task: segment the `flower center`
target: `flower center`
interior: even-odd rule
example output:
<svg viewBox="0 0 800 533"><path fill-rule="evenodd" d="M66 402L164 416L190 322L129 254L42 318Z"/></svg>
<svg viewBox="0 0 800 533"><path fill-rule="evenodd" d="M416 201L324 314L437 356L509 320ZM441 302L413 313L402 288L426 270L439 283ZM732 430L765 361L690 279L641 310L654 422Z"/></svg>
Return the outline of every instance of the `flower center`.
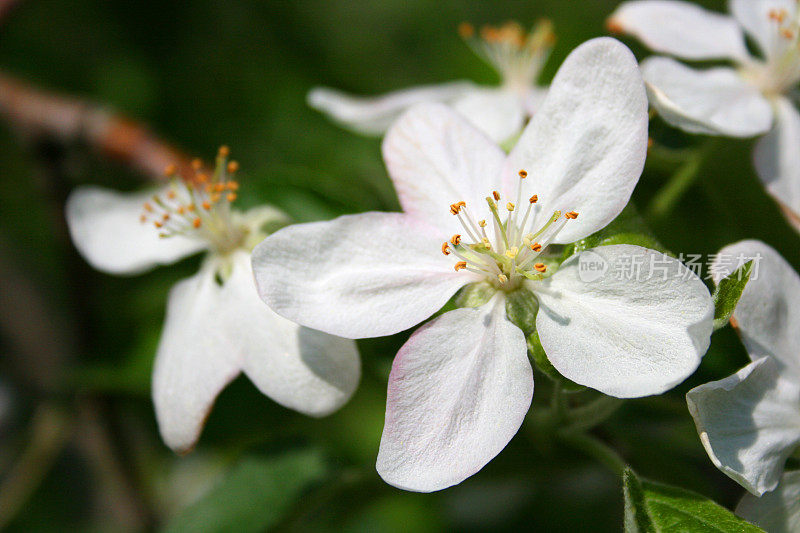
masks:
<svg viewBox="0 0 800 533"><path fill-rule="evenodd" d="M526 91L534 84L551 51L556 39L550 20L542 19L527 34L517 22L508 22L499 27L485 26L481 28L479 37L470 23L462 23L459 28L460 35L477 55L489 63L501 76L504 85L515 90Z"/></svg>
<svg viewBox="0 0 800 533"><path fill-rule="evenodd" d="M456 234L442 244L441 250L444 255L453 255L460 260L455 265L455 271L465 270L485 276L490 283L499 289L507 291L516 290L523 279L541 280L550 275L547 265L541 261L541 255L569 220L575 220L579 214L573 210L564 214L556 209L542 226L537 228L536 223L539 207L537 195L530 196L524 215L520 216L520 209L522 185L527 176L526 170L520 170L516 203L506 202L505 209L507 215L503 222L498 205L502 196L496 191L486 198L492 216L489 223L485 218L476 221L465 202L460 201L450 205L450 212L458 218L464 230L464 235L472 242L466 243L461 234Z"/></svg>
<svg viewBox="0 0 800 533"><path fill-rule="evenodd" d="M198 159L192 161L192 173L187 177L179 177L176 165L169 165L164 173L171 179L170 188L162 194L153 196L151 200L144 204L140 219L141 223L152 223L159 232L159 237L166 238L177 235L206 240L217 253L227 253L238 247L246 236L246 229L234 223L230 206L236 200L239 184L233 178L238 170L238 162L228 161L229 149L223 145L219 150L214 171L210 176L204 171L202 162Z"/></svg>
<svg viewBox="0 0 800 533"><path fill-rule="evenodd" d="M800 18L800 9L793 17L784 9L771 9L767 14L771 28L769 47L772 52L763 64L752 65L745 67L744 75L753 80L760 86L763 92L769 96L781 95L800 81Z"/></svg>

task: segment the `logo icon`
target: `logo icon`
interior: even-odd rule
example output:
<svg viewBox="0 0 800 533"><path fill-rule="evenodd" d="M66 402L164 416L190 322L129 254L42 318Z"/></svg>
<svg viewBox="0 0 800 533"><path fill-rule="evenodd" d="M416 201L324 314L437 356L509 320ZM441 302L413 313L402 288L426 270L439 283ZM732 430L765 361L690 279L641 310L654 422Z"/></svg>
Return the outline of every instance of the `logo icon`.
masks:
<svg viewBox="0 0 800 533"><path fill-rule="evenodd" d="M608 270L609 265L606 259L596 252L586 251L579 255L578 273L580 280L587 283L593 282L603 277Z"/></svg>

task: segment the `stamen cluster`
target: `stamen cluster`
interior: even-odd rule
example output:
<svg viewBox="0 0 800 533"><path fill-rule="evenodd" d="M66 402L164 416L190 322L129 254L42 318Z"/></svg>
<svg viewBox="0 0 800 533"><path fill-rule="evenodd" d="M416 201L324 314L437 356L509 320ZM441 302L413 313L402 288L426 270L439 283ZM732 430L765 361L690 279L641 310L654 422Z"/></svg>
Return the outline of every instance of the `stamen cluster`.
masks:
<svg viewBox="0 0 800 533"><path fill-rule="evenodd" d="M476 220L468 209L465 201L459 201L450 205L450 213L458 217L466 235L472 242L465 245L461 234L454 234L449 241L443 242L441 250L444 255L454 254L459 260L454 267L456 271L465 270L483 275L494 285L503 290L516 289L523 278L538 280L544 279L548 270L546 264L537 260L567 222L578 218L578 212L572 211L563 214L558 210L554 211L546 223L539 228L535 228L539 208L537 195L530 196L524 215L519 219L522 185L528 174L525 170L520 170L516 202L507 202L505 206L507 213L505 220L501 219L499 204L502 195L496 190L486 200L492 215L490 224L484 219Z"/></svg>
<svg viewBox="0 0 800 533"><path fill-rule="evenodd" d="M527 34L517 22L508 22L499 27L483 26L478 37L473 26L468 23L462 23L459 28L460 35L477 54L497 69L506 84L529 86L534 82L550 53L555 42L555 37L550 20L542 19Z"/></svg>
<svg viewBox="0 0 800 533"><path fill-rule="evenodd" d="M202 160L196 159L191 163L191 173L187 176L179 176L177 165L169 165L165 170L165 174L171 181L169 189L164 193L155 195L143 205L143 211L140 217L141 223L152 223L159 232L159 237L166 238L177 235L205 239L219 251L223 252L234 248L243 238L243 230L232 223L230 206L237 198L239 183L233 179L239 167L237 161L228 161L229 147L221 146L218 152L214 171L210 175L204 170Z"/></svg>

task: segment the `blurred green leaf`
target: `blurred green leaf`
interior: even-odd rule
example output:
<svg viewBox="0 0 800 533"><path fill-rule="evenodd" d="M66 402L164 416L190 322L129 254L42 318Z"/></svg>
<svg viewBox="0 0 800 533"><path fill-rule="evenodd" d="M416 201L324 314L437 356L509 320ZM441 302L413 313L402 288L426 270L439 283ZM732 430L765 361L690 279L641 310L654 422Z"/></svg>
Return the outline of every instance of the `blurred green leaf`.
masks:
<svg viewBox="0 0 800 533"><path fill-rule="evenodd" d="M197 502L175 517L164 530L171 533L188 532L258 532L275 525L309 488L324 478L327 469L319 452L306 450L289 452L277 457L246 457L231 469L218 485Z"/></svg>
<svg viewBox="0 0 800 533"><path fill-rule="evenodd" d="M745 287L749 280L751 274L753 263L751 260L720 281L715 290L713 296L715 306L714 319L714 329L716 330L725 326L729 321L742 294Z"/></svg>
<svg viewBox="0 0 800 533"><path fill-rule="evenodd" d="M689 491L640 479L630 468L623 473L623 487L625 503L624 532L629 533L660 533L697 532L742 533L761 532L761 529L737 517L730 511L699 494Z"/></svg>

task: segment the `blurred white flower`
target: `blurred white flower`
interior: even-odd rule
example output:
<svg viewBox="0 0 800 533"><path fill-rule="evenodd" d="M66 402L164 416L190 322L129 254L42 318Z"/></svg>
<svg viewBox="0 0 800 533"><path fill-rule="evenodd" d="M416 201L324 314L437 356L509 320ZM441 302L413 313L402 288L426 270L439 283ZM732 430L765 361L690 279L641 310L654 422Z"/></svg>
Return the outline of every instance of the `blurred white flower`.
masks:
<svg viewBox="0 0 800 533"><path fill-rule="evenodd" d="M592 40L573 51L557 73L547 97L509 156L461 116L442 104L420 104L403 115L388 132L383 143L384 157L405 213L370 213L341 217L332 221L298 225L278 231L254 249L253 260L259 293L276 312L310 327L350 338L384 336L408 329L435 313L463 286L483 287L487 295L482 306L449 311L417 330L397 354L390 374L385 424L376 469L389 484L413 491L433 491L455 485L476 472L505 447L522 423L530 405L534 383L524 334L506 315L507 295L539 300L535 327L551 363L567 378L615 396L632 397L664 392L692 373L708 347L713 308L707 287L678 261L648 249L625 245L601 247L573 256L558 267L541 256L549 243L565 244L583 238L608 224L625 206L642 170L646 154L648 121L646 94L636 61L628 49L611 38ZM584 253L614 265L624 258L639 259L642 269L636 279L610 275L583 281L579 265ZM655 258L666 276L649 276Z"/></svg>
<svg viewBox="0 0 800 533"><path fill-rule="evenodd" d="M730 60L734 66L695 70L666 57L652 57L642 62L641 66L651 103L667 122L691 133L744 137L765 134L755 146L754 163L758 174L768 191L779 204L792 225L800 232L800 114L795 106L797 85L800 80L800 12L796 0L731 0L729 4L732 16L711 12L686 2L670 0L641 0L622 3L608 21L610 30L635 35L653 50L688 60ZM745 33L751 37L762 57L751 56L745 44Z"/></svg>
<svg viewBox="0 0 800 533"><path fill-rule="evenodd" d="M312 416L323 416L339 408L350 398L360 378L360 362L354 342L299 326L272 312L257 296L249 257L253 246L266 236L265 224L286 223L285 214L265 205L242 213L230 207L237 197L238 183L232 179L238 164L227 161L227 148L222 147L213 176L202 173L198 161L193 179L176 179L158 191L125 194L94 187L82 187L73 192L67 202L66 215L73 242L89 263L100 271L116 274L135 274L162 264L168 264L201 250L208 251L199 273L176 284L170 292L166 321L155 360L152 392L160 432L166 444L180 453L193 448L218 393L242 371L263 393L284 406ZM174 177L175 168L167 171Z"/></svg>
<svg viewBox="0 0 800 533"><path fill-rule="evenodd" d="M528 117L533 115L546 93L546 88L538 87L536 82L556 40L549 20L540 20L527 35L519 24L510 22L498 28L486 26L477 34L472 26L465 23L459 29L461 35L474 51L498 72L502 81L500 87L486 87L463 81L405 89L377 97L356 97L328 88L314 88L308 95L309 105L327 114L344 126L361 133L381 136L405 110L418 103L440 102L449 104L497 143L511 139L519 133Z"/></svg>
<svg viewBox="0 0 800 533"><path fill-rule="evenodd" d="M711 459L717 467L757 497L776 488L786 460L800 443L800 277L774 249L759 241L742 241L721 249L712 269L716 283L748 260L759 257L759 276L749 281L734 312L732 322L737 328L753 362L727 378L696 387L687 393L687 402L702 442Z"/></svg>

